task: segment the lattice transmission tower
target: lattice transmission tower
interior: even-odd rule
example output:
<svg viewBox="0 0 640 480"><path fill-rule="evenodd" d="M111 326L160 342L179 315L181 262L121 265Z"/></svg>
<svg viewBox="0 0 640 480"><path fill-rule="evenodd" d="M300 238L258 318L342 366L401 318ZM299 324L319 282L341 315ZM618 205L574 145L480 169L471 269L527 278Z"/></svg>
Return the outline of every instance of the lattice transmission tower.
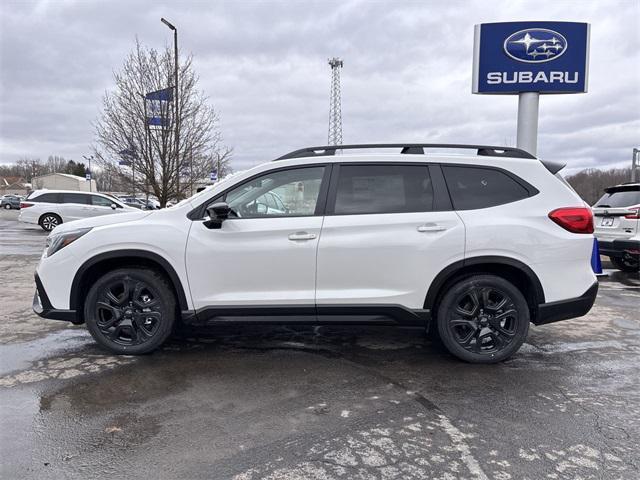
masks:
<svg viewBox="0 0 640 480"><path fill-rule="evenodd" d="M341 105L341 94L340 71L343 66L343 60L339 58L335 57L328 61L331 68L331 83L330 98L329 117L328 140L328 145L339 145L343 144Z"/></svg>

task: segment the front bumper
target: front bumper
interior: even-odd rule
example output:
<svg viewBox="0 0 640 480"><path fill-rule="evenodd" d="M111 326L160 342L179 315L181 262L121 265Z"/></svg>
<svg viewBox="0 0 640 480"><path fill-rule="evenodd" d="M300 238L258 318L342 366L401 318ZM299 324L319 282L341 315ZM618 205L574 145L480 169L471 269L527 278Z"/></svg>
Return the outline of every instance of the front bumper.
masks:
<svg viewBox="0 0 640 480"><path fill-rule="evenodd" d="M589 312L595 301L598 289L598 282L595 282L584 294L579 297L560 301L545 303L539 305L537 315L533 323L537 325L541 325L583 316Z"/></svg>
<svg viewBox="0 0 640 480"><path fill-rule="evenodd" d="M62 310L53 308L40 279L37 273L35 275L36 291L34 295L32 307L34 312L40 316L48 319L68 321L75 324L80 323L77 319L76 310Z"/></svg>

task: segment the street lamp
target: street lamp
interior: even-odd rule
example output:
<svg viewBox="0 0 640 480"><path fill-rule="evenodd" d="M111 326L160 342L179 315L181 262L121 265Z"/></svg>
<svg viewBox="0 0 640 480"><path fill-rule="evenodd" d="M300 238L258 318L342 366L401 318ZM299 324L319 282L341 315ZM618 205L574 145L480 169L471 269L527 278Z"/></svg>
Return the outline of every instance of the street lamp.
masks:
<svg viewBox="0 0 640 480"><path fill-rule="evenodd" d="M83 154L83 158L88 161L89 167L89 178L90 192L92 192L92 180L93 182L92 175L91 162L94 157L92 155L88 157L84 155Z"/></svg>
<svg viewBox="0 0 640 480"><path fill-rule="evenodd" d="M168 28L172 30L174 34L174 81L175 85L174 100L175 136L175 146L177 177L177 198L179 201L180 189L180 172L179 149L179 133L178 110L178 106L179 96L178 92L179 88L178 65L178 43L177 28L164 18L161 18L161 22L165 24Z"/></svg>

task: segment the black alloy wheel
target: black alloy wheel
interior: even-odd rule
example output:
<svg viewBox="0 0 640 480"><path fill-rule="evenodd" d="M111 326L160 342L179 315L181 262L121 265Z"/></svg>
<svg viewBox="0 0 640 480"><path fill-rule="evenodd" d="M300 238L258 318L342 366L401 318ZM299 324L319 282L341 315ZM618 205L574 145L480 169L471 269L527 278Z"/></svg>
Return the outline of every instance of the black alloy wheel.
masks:
<svg viewBox="0 0 640 480"><path fill-rule="evenodd" d="M40 225L44 230L49 232L62 223L62 222L59 216L55 214L46 214L40 218L40 222L39 220Z"/></svg>
<svg viewBox="0 0 640 480"><path fill-rule="evenodd" d="M463 360L475 363L493 363L501 361L509 357L521 346L527 335L530 318L528 306L521 292L509 282L499 277L488 275L478 275L461 281L454 285L443 298L438 311L438 331L443 342L450 352Z"/></svg>
<svg viewBox="0 0 640 480"><path fill-rule="evenodd" d="M97 342L115 353L139 354L148 353L161 345L171 333L175 318L176 303L172 289L165 277L152 269L141 267L121 269L108 273L98 280L90 290L85 305L85 317L89 331Z"/></svg>
<svg viewBox="0 0 640 480"><path fill-rule="evenodd" d="M618 269L622 271L631 273L640 271L640 256L636 254L631 254L625 252L623 256L619 258L615 257L610 257L612 264Z"/></svg>

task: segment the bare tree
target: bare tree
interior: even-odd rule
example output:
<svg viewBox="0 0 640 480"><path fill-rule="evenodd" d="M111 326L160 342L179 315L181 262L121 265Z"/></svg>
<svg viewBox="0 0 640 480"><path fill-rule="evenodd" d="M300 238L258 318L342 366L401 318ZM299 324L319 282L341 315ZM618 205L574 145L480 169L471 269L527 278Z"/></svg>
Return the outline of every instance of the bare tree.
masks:
<svg viewBox="0 0 640 480"><path fill-rule="evenodd" d="M566 177L566 179L577 192L589 205L593 205L604 193L604 188L624 183L629 181L631 173L629 168L616 168L605 170L592 168L583 170L575 174Z"/></svg>
<svg viewBox="0 0 640 480"><path fill-rule="evenodd" d="M193 71L192 56L186 57L179 67L179 102L177 112L180 129L180 143L176 152L172 113L174 109L172 102L160 102L160 118L168 120L166 125L154 127L148 125L149 103L144 100L145 94L173 86L173 65L172 50L167 48L163 51L146 48L136 41L135 49L126 59L121 70L114 73L115 91L106 93L103 99L103 111L95 125L96 137L95 156L103 169L110 164L111 171L138 191L145 190L154 194L163 206L171 199L179 199L191 193L194 182L207 177L211 169L215 167L212 160L220 158L220 175L230 171L231 150L223 145L218 116L203 94L197 88L198 78ZM124 166L117 165L123 156L120 152L126 152L125 156L130 165ZM178 171L180 175L180 191L176 191Z"/></svg>

